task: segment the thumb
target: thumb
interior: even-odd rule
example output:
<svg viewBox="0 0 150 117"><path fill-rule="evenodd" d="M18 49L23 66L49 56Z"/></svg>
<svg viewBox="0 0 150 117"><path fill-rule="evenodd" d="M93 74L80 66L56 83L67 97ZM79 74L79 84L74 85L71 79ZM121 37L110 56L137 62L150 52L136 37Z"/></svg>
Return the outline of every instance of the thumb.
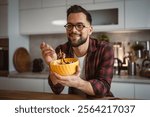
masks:
<svg viewBox="0 0 150 117"><path fill-rule="evenodd" d="M78 66L76 67L76 71L75 75L80 76L81 72L81 68Z"/></svg>

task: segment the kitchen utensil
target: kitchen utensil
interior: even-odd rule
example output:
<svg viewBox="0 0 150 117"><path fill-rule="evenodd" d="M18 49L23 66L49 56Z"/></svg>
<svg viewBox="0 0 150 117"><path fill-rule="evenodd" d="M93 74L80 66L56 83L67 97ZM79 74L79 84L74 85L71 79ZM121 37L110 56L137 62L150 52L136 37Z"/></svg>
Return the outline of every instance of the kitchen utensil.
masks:
<svg viewBox="0 0 150 117"><path fill-rule="evenodd" d="M16 71L21 72L29 72L31 68L31 63L30 56L26 48L22 47L21 47L17 49L16 50L14 54L13 59L14 66L16 70Z"/></svg>
<svg viewBox="0 0 150 117"><path fill-rule="evenodd" d="M128 75L136 75L136 63L132 61L129 61L128 64Z"/></svg>
<svg viewBox="0 0 150 117"><path fill-rule="evenodd" d="M146 58L148 59L144 59L142 63L142 68L140 72L140 75L144 77L150 78L150 58Z"/></svg>
<svg viewBox="0 0 150 117"><path fill-rule="evenodd" d="M41 58L37 58L33 60L33 65L32 63L33 68L32 66L32 72L42 72L42 71L44 68L43 60Z"/></svg>
<svg viewBox="0 0 150 117"><path fill-rule="evenodd" d="M120 59L116 58L114 58L114 74L116 75L120 75L120 71L122 67L122 63Z"/></svg>

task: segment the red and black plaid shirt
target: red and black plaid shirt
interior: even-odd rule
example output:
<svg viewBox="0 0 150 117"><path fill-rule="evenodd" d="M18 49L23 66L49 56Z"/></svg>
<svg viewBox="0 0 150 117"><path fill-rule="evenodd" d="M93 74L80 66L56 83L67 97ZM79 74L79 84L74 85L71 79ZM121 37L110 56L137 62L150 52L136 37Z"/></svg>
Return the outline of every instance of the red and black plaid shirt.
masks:
<svg viewBox="0 0 150 117"><path fill-rule="evenodd" d="M87 52L85 64L85 79L90 82L93 88L95 95L100 96L106 96L111 94L110 92L110 88L113 75L113 71L114 55L113 49L111 44L107 42L103 41L99 41L95 39L90 39L89 43L89 47ZM69 42L66 43L57 47L56 49L56 53L57 53L61 50L60 49L66 54L66 57L74 57L73 49L72 48ZM54 93L58 94L62 91L64 87L62 85L58 84L54 86L50 80L49 79L49 83ZM71 92L73 88L71 86L69 89L69 93L73 93Z"/></svg>

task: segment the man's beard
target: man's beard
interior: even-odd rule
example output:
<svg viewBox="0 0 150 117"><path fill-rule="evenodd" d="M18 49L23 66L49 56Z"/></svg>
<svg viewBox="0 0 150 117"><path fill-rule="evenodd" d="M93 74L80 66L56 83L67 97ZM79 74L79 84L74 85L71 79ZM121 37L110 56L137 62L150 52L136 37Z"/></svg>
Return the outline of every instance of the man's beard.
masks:
<svg viewBox="0 0 150 117"><path fill-rule="evenodd" d="M76 42L78 43L72 43L71 39L69 37L68 40L72 46L73 47L78 47L86 42L88 40L85 38L81 38Z"/></svg>

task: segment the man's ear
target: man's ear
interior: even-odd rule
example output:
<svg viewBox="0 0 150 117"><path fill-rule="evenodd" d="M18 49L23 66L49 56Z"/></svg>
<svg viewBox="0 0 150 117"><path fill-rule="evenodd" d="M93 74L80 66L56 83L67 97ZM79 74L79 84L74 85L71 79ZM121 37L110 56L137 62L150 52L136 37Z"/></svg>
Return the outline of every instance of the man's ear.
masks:
<svg viewBox="0 0 150 117"><path fill-rule="evenodd" d="M90 36L93 32L93 27L91 26L89 30L89 34Z"/></svg>

